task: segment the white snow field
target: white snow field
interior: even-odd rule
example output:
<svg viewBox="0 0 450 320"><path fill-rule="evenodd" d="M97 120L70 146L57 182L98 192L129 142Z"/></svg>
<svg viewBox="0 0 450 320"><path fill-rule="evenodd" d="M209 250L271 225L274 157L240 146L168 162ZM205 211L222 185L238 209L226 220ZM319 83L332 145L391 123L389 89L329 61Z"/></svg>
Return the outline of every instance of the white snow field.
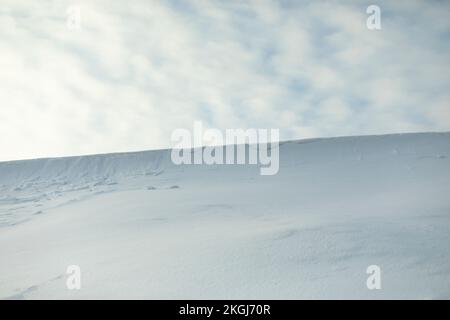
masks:
<svg viewBox="0 0 450 320"><path fill-rule="evenodd" d="M132 299L375 299L384 298L431 299L450 298L450 132L316 139L280 143L280 170L276 176L261 176L258 165L173 165L170 159L170 150L6 162L0 163L0 298L7 299ZM69 290L66 286L68 265L79 265L81 269L81 290ZM369 290L366 285L368 265L381 267L381 290Z"/></svg>

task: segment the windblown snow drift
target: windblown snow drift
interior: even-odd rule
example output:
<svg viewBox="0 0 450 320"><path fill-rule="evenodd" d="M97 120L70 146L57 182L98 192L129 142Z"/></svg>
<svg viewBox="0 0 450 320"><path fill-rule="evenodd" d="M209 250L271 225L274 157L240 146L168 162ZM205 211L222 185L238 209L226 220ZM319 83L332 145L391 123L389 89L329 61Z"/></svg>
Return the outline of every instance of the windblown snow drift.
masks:
<svg viewBox="0 0 450 320"><path fill-rule="evenodd" d="M261 176L256 165L174 165L170 159L170 150L6 162L0 163L0 298L26 299L55 298L241 299L358 298L450 298L450 133L430 133L317 139L280 143L280 172L273 176ZM81 266L81 290L67 290L66 271L68 265ZM369 290L366 285L368 265L378 265L381 270L381 290Z"/></svg>

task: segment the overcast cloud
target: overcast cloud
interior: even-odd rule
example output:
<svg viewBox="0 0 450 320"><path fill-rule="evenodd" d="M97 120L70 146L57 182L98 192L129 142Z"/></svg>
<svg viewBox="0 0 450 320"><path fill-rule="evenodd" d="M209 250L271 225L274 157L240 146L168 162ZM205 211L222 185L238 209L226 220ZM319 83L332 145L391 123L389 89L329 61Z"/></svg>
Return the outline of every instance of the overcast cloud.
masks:
<svg viewBox="0 0 450 320"><path fill-rule="evenodd" d="M153 149L171 146L170 137L173 130L180 127L191 128L195 120L202 120L205 126L221 128L280 128L281 139L299 139L313 137L450 130L450 34L450 1L264 1L55 1L1 0L0 12L0 161L17 159ZM382 30L368 30L366 9L372 3L381 7ZM72 5L79 6L81 14L81 30L67 28L67 9Z"/></svg>

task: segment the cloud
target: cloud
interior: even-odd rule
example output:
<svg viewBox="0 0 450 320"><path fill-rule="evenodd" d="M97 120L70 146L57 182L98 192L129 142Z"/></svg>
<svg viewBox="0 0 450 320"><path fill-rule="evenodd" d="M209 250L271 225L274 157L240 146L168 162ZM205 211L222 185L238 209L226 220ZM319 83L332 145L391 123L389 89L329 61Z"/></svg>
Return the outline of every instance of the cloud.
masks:
<svg viewBox="0 0 450 320"><path fill-rule="evenodd" d="M281 139L296 139L320 136L354 135L414 131L441 131L450 129L450 101L448 90L450 83L449 38L450 24L446 16L450 3L443 1L380 1L382 29L374 32L366 28L366 7L371 4L358 1L331 2L327 1L135 1L128 3L101 1L42 1L32 4L28 1L5 1L0 10L0 160L138 150L169 147L171 132L180 127L191 128L194 120L201 120L208 126L222 128L280 128ZM67 9L74 4L80 8L81 30L72 30L67 27Z"/></svg>

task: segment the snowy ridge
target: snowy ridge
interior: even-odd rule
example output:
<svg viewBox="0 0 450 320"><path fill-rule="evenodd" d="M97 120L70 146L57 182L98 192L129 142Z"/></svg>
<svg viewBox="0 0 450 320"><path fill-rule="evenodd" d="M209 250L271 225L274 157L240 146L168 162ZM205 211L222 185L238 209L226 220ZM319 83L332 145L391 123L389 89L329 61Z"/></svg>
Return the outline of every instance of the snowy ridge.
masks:
<svg viewBox="0 0 450 320"><path fill-rule="evenodd" d="M167 165L170 161L168 150L159 150L157 151L150 151L130 153L82 156L61 158L37 159L33 160L13 161L0 163L0 176L3 184L20 184L24 182L43 180L48 181L57 180L64 183L84 180L86 181L104 178L117 179L123 177L141 174L153 174L161 170L163 165Z"/></svg>
<svg viewBox="0 0 450 320"><path fill-rule="evenodd" d="M19 186L35 181L58 181L62 183L84 182L106 179L115 180L131 176L159 174L167 168L174 170L175 165L170 160L170 150L156 150L150 151L55 158L0 162L0 184L4 187ZM420 158L439 158L443 159L449 156L449 147L450 133L424 133L420 134L401 134L374 136L350 137L315 139L281 142L280 146L284 146L280 160L285 167L298 160L319 162L338 161L346 159L353 160L362 160L362 157L387 159L391 156L408 156ZM222 166L223 171L231 168L229 166Z"/></svg>

